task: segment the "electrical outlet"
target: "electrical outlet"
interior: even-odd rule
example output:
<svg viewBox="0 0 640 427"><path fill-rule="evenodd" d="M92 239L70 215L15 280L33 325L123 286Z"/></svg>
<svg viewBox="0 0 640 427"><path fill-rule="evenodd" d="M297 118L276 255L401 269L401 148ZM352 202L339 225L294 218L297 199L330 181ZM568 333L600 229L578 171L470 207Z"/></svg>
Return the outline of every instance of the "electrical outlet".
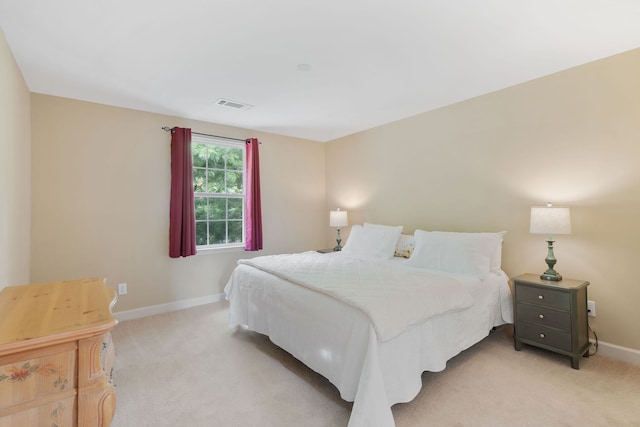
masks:
<svg viewBox="0 0 640 427"><path fill-rule="evenodd" d="M123 295L127 294L127 283L119 283L118 286L118 293L119 295Z"/></svg>
<svg viewBox="0 0 640 427"><path fill-rule="evenodd" d="M591 317L596 317L596 305L595 301L592 301L591 300L587 301L588 316Z"/></svg>

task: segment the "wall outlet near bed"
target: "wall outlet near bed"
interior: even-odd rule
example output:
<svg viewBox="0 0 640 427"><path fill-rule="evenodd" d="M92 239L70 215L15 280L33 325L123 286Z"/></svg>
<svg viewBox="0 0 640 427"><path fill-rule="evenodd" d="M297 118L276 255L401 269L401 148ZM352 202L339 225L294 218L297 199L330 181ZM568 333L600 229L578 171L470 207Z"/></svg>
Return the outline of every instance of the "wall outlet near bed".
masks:
<svg viewBox="0 0 640 427"><path fill-rule="evenodd" d="M119 283L118 286L118 295L123 295L127 294L127 283Z"/></svg>
<svg viewBox="0 0 640 427"><path fill-rule="evenodd" d="M591 317L596 317L596 305L595 301L588 300L587 303L588 316Z"/></svg>

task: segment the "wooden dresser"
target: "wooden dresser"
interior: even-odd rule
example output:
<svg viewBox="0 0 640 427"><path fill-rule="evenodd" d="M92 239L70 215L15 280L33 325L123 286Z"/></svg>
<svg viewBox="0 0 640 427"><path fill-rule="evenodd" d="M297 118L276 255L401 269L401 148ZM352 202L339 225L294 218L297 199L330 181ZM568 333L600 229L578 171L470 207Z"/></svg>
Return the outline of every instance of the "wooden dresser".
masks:
<svg viewBox="0 0 640 427"><path fill-rule="evenodd" d="M0 427L28 426L65 427L104 427L110 425L115 409L115 392L103 368L101 349L117 322L110 311L116 300L115 292L98 279L77 280L6 287L0 293Z"/></svg>

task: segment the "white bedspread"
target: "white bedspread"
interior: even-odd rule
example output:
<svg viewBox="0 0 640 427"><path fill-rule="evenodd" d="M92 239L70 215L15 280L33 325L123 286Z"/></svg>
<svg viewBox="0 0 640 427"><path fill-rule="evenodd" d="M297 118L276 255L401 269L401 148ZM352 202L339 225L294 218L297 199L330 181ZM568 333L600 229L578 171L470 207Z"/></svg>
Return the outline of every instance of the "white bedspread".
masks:
<svg viewBox="0 0 640 427"><path fill-rule="evenodd" d="M391 405L412 400L422 388L421 374L425 371L437 372L444 369L448 360L487 336L492 327L512 322L512 306L507 276L503 273L491 274L482 281L475 278L446 275L458 281L473 299L473 304L467 309L435 315L409 327L406 331L384 342L379 340L369 318L362 310L356 309L323 292L315 291L245 263L239 263L225 288L225 293L230 303L229 323L246 325L249 329L269 336L270 340L325 377L338 389L342 399L354 402L348 427L394 427ZM398 259L383 261L402 269L413 270ZM318 255L322 257L341 257L339 253Z"/></svg>
<svg viewBox="0 0 640 427"><path fill-rule="evenodd" d="M364 312L371 321L379 341L384 342L404 332L407 328L433 316L470 307L473 300L469 293L458 280L423 270L403 268L399 263L370 262L346 256L335 256L313 252L306 253L263 256L251 259L240 260L239 264L247 264L292 282L331 296Z"/></svg>

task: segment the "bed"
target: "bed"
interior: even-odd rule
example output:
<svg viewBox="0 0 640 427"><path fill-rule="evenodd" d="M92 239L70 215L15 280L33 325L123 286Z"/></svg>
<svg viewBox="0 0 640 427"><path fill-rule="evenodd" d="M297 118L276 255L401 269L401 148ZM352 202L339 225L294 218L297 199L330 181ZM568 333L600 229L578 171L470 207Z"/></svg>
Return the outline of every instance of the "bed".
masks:
<svg viewBox="0 0 640 427"><path fill-rule="evenodd" d="M512 322L512 305L507 275L499 268L503 233L456 233L416 230L413 236L402 235L400 227L367 224L353 227L343 251L325 254L317 252L264 256L239 261L224 289L230 304L229 322L268 336L271 341L335 384L343 400L354 402L348 426L394 426L391 405L411 401L422 388L421 375L424 371L438 372L445 369L448 360L486 337L493 327Z"/></svg>

